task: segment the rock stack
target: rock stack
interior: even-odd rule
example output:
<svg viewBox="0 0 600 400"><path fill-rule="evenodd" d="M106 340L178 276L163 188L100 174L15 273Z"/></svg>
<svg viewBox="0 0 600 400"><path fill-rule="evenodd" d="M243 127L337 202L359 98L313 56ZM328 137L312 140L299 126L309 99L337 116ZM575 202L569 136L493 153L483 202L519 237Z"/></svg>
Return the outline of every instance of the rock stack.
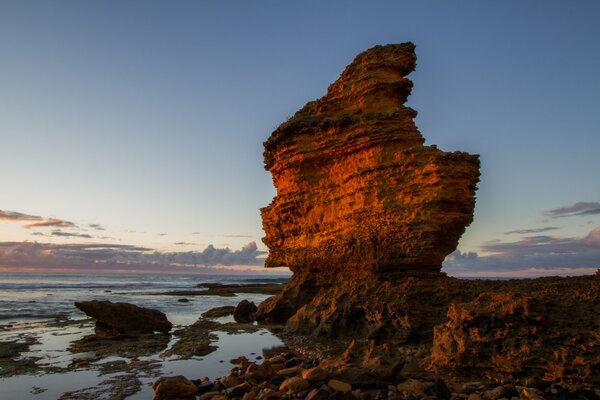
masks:
<svg viewBox="0 0 600 400"><path fill-rule="evenodd" d="M398 45L376 46L358 55L321 99L310 102L277 129L265 143L265 166L272 174L277 193L271 204L262 210L265 244L270 248L265 267L288 266L294 275L281 293L261 303L255 317L266 323L285 323L291 338L307 336L336 339L330 343L347 346L338 352L341 369L363 383L384 376L404 376L427 371L500 379L517 376L600 384L600 276L512 281L470 281L451 278L440 272L443 259L454 250L466 226L472 221L479 170L479 157L461 152L447 153L426 145L413 120L417 112L404 105L413 85L406 77L417 64L412 42Z"/></svg>

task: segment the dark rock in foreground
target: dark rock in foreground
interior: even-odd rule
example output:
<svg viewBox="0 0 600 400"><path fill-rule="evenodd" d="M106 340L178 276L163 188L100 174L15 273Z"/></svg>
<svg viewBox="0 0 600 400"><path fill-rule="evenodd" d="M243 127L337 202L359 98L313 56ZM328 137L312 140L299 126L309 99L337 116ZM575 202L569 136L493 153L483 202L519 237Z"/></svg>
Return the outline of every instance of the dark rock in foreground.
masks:
<svg viewBox="0 0 600 400"><path fill-rule="evenodd" d="M202 317L207 318L216 318L231 315L234 313L236 307L234 306L222 306L220 307L216 307L209 310L201 314Z"/></svg>
<svg viewBox="0 0 600 400"><path fill-rule="evenodd" d="M250 322L254 320L254 316L257 310L257 306L252 302L247 301L249 300L242 300L235 308L233 313L234 319L238 322Z"/></svg>
<svg viewBox="0 0 600 400"><path fill-rule="evenodd" d="M75 302L75 306L89 316L96 320L96 333L107 336L116 335L122 335L135 336L147 333L159 332L165 334L171 330L172 324L167 319L165 314L157 310L139 307L135 305L127 303L92 300L94 301Z"/></svg>

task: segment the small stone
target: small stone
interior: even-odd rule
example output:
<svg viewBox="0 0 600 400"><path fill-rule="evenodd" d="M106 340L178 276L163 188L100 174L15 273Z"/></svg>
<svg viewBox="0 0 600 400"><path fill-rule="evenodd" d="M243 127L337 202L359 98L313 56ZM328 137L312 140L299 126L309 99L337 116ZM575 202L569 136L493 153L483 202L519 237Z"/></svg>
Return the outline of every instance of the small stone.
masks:
<svg viewBox="0 0 600 400"><path fill-rule="evenodd" d="M270 373L264 367L254 364L250 364L247 368L245 373L245 377L246 381L252 382L256 383L265 381L270 377Z"/></svg>
<svg viewBox="0 0 600 400"><path fill-rule="evenodd" d="M197 384L196 383L197 390L197 394L202 394L208 392L209 392L213 389L215 385L214 382L210 381L204 381Z"/></svg>
<svg viewBox="0 0 600 400"><path fill-rule="evenodd" d="M343 392L335 391L329 395L329 400L344 400L344 394Z"/></svg>
<svg viewBox="0 0 600 400"><path fill-rule="evenodd" d="M359 400L372 400L372 396L369 393L365 392L361 392L359 396Z"/></svg>
<svg viewBox="0 0 600 400"><path fill-rule="evenodd" d="M413 395L419 397L425 395L425 385L420 380L414 379L410 379L398 385L398 390L406 395Z"/></svg>
<svg viewBox="0 0 600 400"><path fill-rule="evenodd" d="M318 367L314 367L314 368L309 369L302 372L302 377L312 383L313 382L323 381L327 379L328 375L327 371L322 368Z"/></svg>
<svg viewBox="0 0 600 400"><path fill-rule="evenodd" d="M483 393L483 398L487 400L494 400L504 398L508 398L513 397L509 395L512 394L502 386L498 386L494 388L489 390L488 390Z"/></svg>
<svg viewBox="0 0 600 400"><path fill-rule="evenodd" d="M284 364L285 362L286 361L284 356L280 354L278 355L277 355L268 359L268 361L272 364Z"/></svg>
<svg viewBox="0 0 600 400"><path fill-rule="evenodd" d="M168 377L161 377L152 385L157 399L162 400L181 398L189 397L196 394L197 389L195 384L183 376L179 375L180 376Z"/></svg>
<svg viewBox="0 0 600 400"><path fill-rule="evenodd" d="M285 368L283 363L278 363L280 364L271 364L271 368L272 368L274 372L277 372Z"/></svg>
<svg viewBox="0 0 600 400"><path fill-rule="evenodd" d="M258 396L258 400L277 400L281 398L282 396L281 394L269 388L264 388L266 389L262 389Z"/></svg>
<svg viewBox="0 0 600 400"><path fill-rule="evenodd" d="M228 398L232 398L241 397L247 392L251 389L251 385L247 383L244 383L231 387L225 390L225 394L226 394Z"/></svg>
<svg viewBox="0 0 600 400"><path fill-rule="evenodd" d="M481 396L475 393L470 393L467 399L468 400L482 400Z"/></svg>
<svg viewBox="0 0 600 400"><path fill-rule="evenodd" d="M330 392L326 390L322 389L312 389L308 394L305 399L306 400L328 400L330 395Z"/></svg>
<svg viewBox="0 0 600 400"><path fill-rule="evenodd" d="M268 383L271 385L278 387L287 379L285 376L281 375L277 375L269 379Z"/></svg>
<svg viewBox="0 0 600 400"><path fill-rule="evenodd" d="M295 395L296 397L301 399L305 399L306 397L313 389L309 388L296 393Z"/></svg>
<svg viewBox="0 0 600 400"><path fill-rule="evenodd" d="M525 387L521 392L521 397L526 399L537 400L544 400L543 392L537 389L533 388L529 388Z"/></svg>
<svg viewBox="0 0 600 400"><path fill-rule="evenodd" d="M243 395L242 400L255 400L257 397L258 396L256 392L250 391L248 392L247 392Z"/></svg>
<svg viewBox="0 0 600 400"><path fill-rule="evenodd" d="M468 395L471 394L472 394L481 390L481 386L477 383L468 383L463 386L463 392Z"/></svg>
<svg viewBox="0 0 600 400"><path fill-rule="evenodd" d="M199 400L212 400L213 397L218 395L222 395L220 391L210 391L200 395Z"/></svg>
<svg viewBox="0 0 600 400"><path fill-rule="evenodd" d="M235 358L231 360L230 361L231 364L237 365L239 364L248 363L249 361L245 356L242 356Z"/></svg>
<svg viewBox="0 0 600 400"><path fill-rule="evenodd" d="M292 376L297 374L300 372L300 368L296 366L297 367L285 368L278 371L277 370L277 375L290 376Z"/></svg>
<svg viewBox="0 0 600 400"><path fill-rule="evenodd" d="M301 365L303 362L303 360L299 358L295 357L294 358L284 361L284 368L289 368Z"/></svg>
<svg viewBox="0 0 600 400"><path fill-rule="evenodd" d="M292 377L285 380L280 386L279 390L284 393L291 395L295 394L308 388L310 385L308 381L302 378L298 377Z"/></svg>
<svg viewBox="0 0 600 400"><path fill-rule="evenodd" d="M332 379L327 382L328 386L335 391L341 392L344 393L348 393L352 391L352 386L349 384L340 380Z"/></svg>

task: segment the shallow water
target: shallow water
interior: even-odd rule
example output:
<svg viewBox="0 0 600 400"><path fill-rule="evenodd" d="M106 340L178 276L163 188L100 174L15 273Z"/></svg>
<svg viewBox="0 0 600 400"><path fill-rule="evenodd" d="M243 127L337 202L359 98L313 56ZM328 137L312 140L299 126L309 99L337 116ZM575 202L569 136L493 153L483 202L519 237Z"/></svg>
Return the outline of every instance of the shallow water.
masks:
<svg viewBox="0 0 600 400"><path fill-rule="evenodd" d="M150 296L144 293L150 291L179 290L194 289L200 282L251 283L261 282L258 277L230 276L100 276L96 281L87 276L61 275L46 277L39 283L34 276L0 276L0 341L18 340L23 341L28 337L37 340L22 357L39 357L37 365L46 368L66 368L76 359L87 358L85 353L72 354L66 350L70 343L93 332L93 322L73 306L74 301L98 299L129 302L140 306L158 309L164 312L177 329L195 322L202 312L217 306L234 305L245 299L259 303L269 296L258 294L239 294L235 297L203 296L186 296L190 301L186 303L178 302L179 296ZM174 357L162 358L157 355L138 358L142 360L155 360L159 362L158 369L139 374L143 389L128 399L148 399L154 396L150 385L158 375L183 375L191 379L203 377L215 378L225 375L232 367L228 360L243 355L254 360L263 353L263 349L281 346L282 342L267 330L263 329L253 333L231 334L216 331L218 350L206 356L183 360ZM0 378L0 397L18 399L57 399L62 393L95 386L109 378L124 373L100 374L99 370L86 368L73 371L65 371ZM92 363L92 368L97 368L98 364L119 360L130 361L125 358L107 357ZM63 325L47 318L56 315L69 322ZM227 317L219 322L229 322Z"/></svg>

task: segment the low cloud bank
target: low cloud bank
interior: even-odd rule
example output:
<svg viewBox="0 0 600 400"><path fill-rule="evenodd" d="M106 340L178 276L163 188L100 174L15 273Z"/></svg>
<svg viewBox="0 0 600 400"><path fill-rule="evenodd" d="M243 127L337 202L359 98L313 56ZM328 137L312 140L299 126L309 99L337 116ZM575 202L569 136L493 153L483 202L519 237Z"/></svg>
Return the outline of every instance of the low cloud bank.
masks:
<svg viewBox="0 0 600 400"><path fill-rule="evenodd" d="M172 252L159 252L147 247L119 244L60 244L29 242L0 242L0 269L17 271L21 270L92 271L104 270L108 272L113 271L132 271L177 272L204 271L213 272L220 267L237 266L255 267L264 265L263 255L267 252L259 251L255 242L250 242L240 250L222 249L210 245L202 251Z"/></svg>
<svg viewBox="0 0 600 400"><path fill-rule="evenodd" d="M444 271L451 275L460 276L484 276L553 275L572 275L593 273L600 265L600 226L584 237L578 238L561 238L545 235L524 237L520 240L511 242L492 242L481 246L481 250L489 255L481 255L475 252L462 253L458 250L449 255L443 263Z"/></svg>

